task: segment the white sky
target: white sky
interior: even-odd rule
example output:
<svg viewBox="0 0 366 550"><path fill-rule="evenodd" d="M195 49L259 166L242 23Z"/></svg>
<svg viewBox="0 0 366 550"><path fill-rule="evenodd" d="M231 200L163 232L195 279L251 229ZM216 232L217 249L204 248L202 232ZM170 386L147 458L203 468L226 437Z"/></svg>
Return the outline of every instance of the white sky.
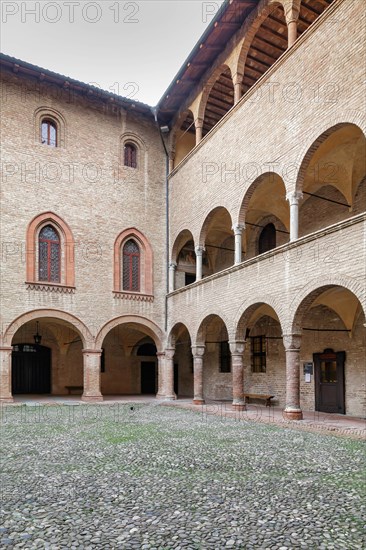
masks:
<svg viewBox="0 0 366 550"><path fill-rule="evenodd" d="M157 103L197 41L216 13L223 1L187 0L100 0L96 2L85 0L2 1L1 6L1 36L0 43L2 52L39 66L120 94L153 105Z"/></svg>

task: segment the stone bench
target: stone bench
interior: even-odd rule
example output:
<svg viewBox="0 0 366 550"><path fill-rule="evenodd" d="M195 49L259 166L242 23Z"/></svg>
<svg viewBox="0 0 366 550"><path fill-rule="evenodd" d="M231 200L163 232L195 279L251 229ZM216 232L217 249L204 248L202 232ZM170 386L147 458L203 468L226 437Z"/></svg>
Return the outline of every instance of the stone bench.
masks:
<svg viewBox="0 0 366 550"><path fill-rule="evenodd" d="M244 393L245 402L247 399L249 404L249 399L252 399L265 400L266 404L266 406L270 407L272 403L271 404L271 399L275 398L274 397L273 395L257 394L248 393Z"/></svg>
<svg viewBox="0 0 366 550"><path fill-rule="evenodd" d="M68 393L70 396L72 391L77 391L82 393L83 391L83 386L74 386L70 385L72 386L65 386L65 387L68 391Z"/></svg>

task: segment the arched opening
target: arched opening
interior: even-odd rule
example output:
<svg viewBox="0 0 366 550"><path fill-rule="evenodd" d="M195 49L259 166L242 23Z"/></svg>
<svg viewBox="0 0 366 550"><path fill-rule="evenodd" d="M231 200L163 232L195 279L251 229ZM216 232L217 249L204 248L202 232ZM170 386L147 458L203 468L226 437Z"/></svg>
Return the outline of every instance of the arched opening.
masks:
<svg viewBox="0 0 366 550"><path fill-rule="evenodd" d="M235 242L232 227L232 221L229 212L223 207L217 207L207 216L202 228L199 242L204 244L206 254L203 258L203 276L221 271L233 265L234 263Z"/></svg>
<svg viewBox="0 0 366 550"><path fill-rule="evenodd" d="M203 396L205 400L232 400L232 394L231 354L230 354L228 330L226 325L222 318L215 313L206 317L201 323L197 336L197 343L205 345L203 372Z"/></svg>
<svg viewBox="0 0 366 550"><path fill-rule="evenodd" d="M286 191L284 183L281 177L272 172L261 176L254 181L247 191L243 200L241 211L241 216L245 221L245 239L243 239L243 244L246 259L250 258L268 251L289 241L289 205L286 199Z"/></svg>
<svg viewBox="0 0 366 550"><path fill-rule="evenodd" d="M174 166L177 166L190 151L195 147L196 143L196 136L194 118L192 112L189 110L182 115L177 122L177 128L175 132L175 153Z"/></svg>
<svg viewBox="0 0 366 550"><path fill-rule="evenodd" d="M193 397L193 359L191 345L191 338L187 327L182 323L177 323L170 332L169 341L171 346L175 347L174 362L174 393L179 397Z"/></svg>
<svg viewBox="0 0 366 550"><path fill-rule="evenodd" d="M213 85L208 95L205 107L202 136L206 135L232 107L234 104L234 87L230 69L226 68L219 76Z"/></svg>
<svg viewBox="0 0 366 550"><path fill-rule="evenodd" d="M303 407L309 410L365 417L365 408L366 388L364 383L366 375L365 314L357 297L349 290L340 286L329 285L312 290L300 303L296 309L294 320L294 326L297 331L301 327L302 335L300 363L311 365L312 372L307 377L301 371L300 384L300 390Z"/></svg>
<svg viewBox="0 0 366 550"><path fill-rule="evenodd" d="M344 124L326 132L315 141L306 154L300 169L299 182L299 188L302 184L303 197L299 211L299 235L303 236L351 217L353 213L366 210L365 205L360 204L359 196L364 194L366 167L365 153L366 147L365 135L355 124Z"/></svg>
<svg viewBox="0 0 366 550"><path fill-rule="evenodd" d="M182 230L179 234L174 243L172 250L172 256L171 254L172 261L176 263L175 277L174 284L174 289L178 289L196 281L196 257L194 243L192 233L188 230Z"/></svg>
<svg viewBox="0 0 366 550"><path fill-rule="evenodd" d="M286 50L288 46L287 27L284 11L282 5L277 5L269 14L258 29L251 43L246 56L242 89L244 95L255 83L275 62Z"/></svg>
<svg viewBox="0 0 366 550"><path fill-rule="evenodd" d="M137 168L137 147L134 143L130 142L126 142L124 146L124 166L132 168Z"/></svg>
<svg viewBox="0 0 366 550"><path fill-rule="evenodd" d="M57 147L58 145L57 127L57 123L53 120L49 118L43 118L41 122L41 143L45 145L52 147Z"/></svg>

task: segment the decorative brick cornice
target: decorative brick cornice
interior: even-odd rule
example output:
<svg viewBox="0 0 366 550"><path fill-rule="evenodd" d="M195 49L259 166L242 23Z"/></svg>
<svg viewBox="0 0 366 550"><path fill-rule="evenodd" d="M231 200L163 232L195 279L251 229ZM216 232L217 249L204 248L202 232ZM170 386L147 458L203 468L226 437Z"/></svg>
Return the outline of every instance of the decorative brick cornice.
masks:
<svg viewBox="0 0 366 550"><path fill-rule="evenodd" d="M74 286L68 286L60 284L52 283L44 282L46 283L36 282L25 282L27 290L33 290L47 292L54 292L59 293L74 294L76 289Z"/></svg>
<svg viewBox="0 0 366 550"><path fill-rule="evenodd" d="M127 300L140 301L153 302L154 300L154 296L145 294L135 293L129 292L115 291L113 292L114 298L119 299Z"/></svg>

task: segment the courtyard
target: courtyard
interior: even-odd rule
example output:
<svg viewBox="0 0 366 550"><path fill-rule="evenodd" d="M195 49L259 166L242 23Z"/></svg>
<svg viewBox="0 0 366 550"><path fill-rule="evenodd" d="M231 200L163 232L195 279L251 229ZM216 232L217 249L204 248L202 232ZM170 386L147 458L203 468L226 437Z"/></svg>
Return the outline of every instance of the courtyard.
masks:
<svg viewBox="0 0 366 550"><path fill-rule="evenodd" d="M365 446L363 441L326 435L207 413L201 408L197 412L143 401L99 405L63 404L45 405L41 403L3 407L1 422L1 513L0 544L2 548L53 549L189 549L193 550L230 548L283 550L295 548L312 549L364 549L365 489Z"/></svg>

